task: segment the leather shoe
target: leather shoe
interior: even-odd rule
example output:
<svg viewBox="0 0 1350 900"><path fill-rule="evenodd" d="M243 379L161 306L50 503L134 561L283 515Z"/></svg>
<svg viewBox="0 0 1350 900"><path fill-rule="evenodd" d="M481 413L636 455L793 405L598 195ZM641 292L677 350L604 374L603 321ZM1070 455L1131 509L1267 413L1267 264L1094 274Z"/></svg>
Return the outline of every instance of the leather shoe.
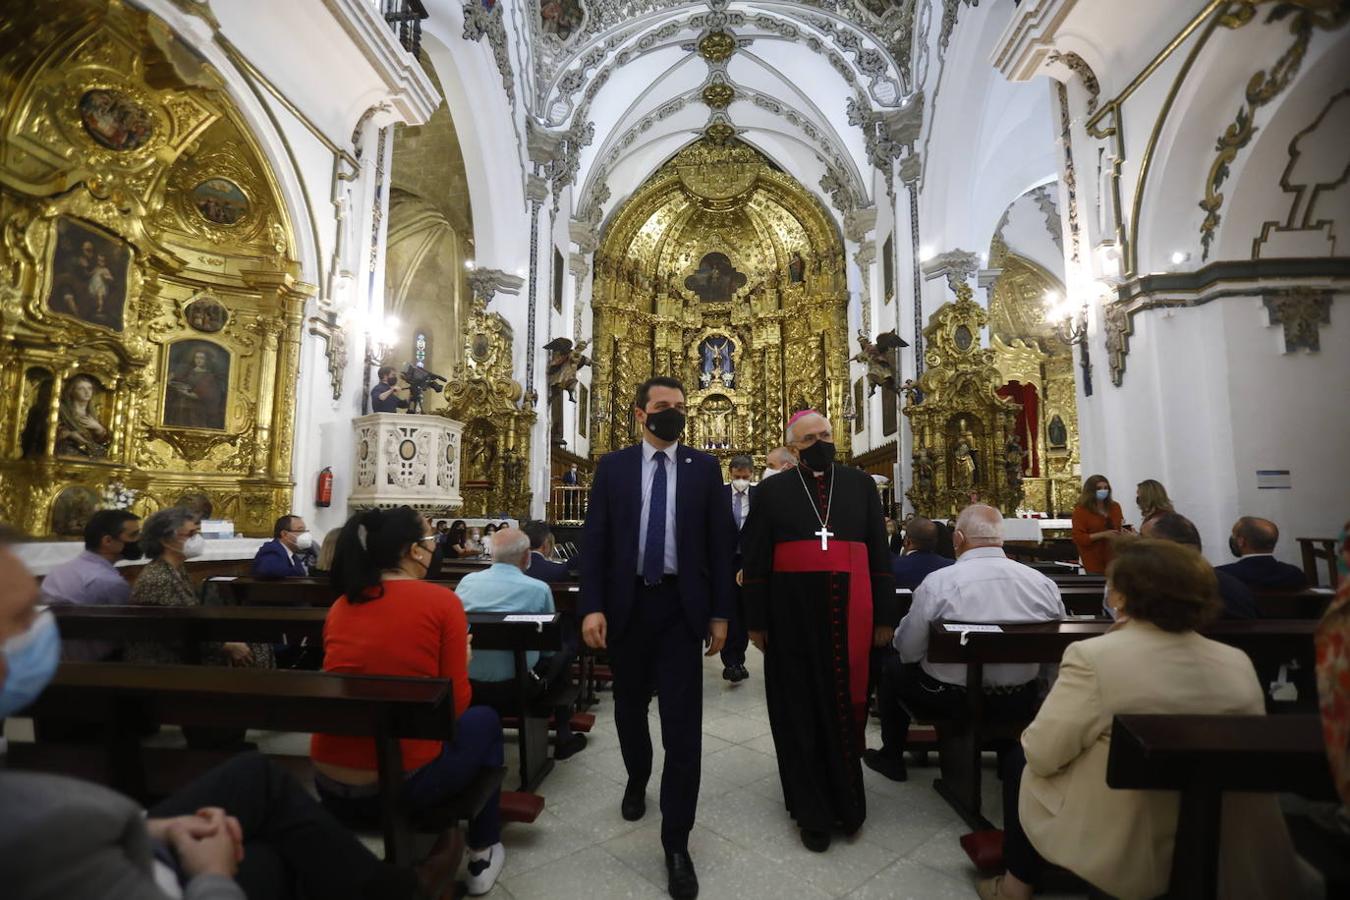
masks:
<svg viewBox="0 0 1350 900"><path fill-rule="evenodd" d="M891 756L878 749L867 749L863 755L863 762L867 767L893 781L902 782L907 781L907 767L903 756Z"/></svg>
<svg viewBox="0 0 1350 900"><path fill-rule="evenodd" d="M584 749L588 743L588 738L586 734L574 732L569 741L555 745L554 756L555 762L567 759Z"/></svg>
<svg viewBox="0 0 1350 900"><path fill-rule="evenodd" d="M830 832L803 828L801 831L801 839L803 844L809 851L820 853L825 852L829 848L831 841L831 837Z"/></svg>
<svg viewBox="0 0 1350 900"><path fill-rule="evenodd" d="M666 852L666 862L668 874L668 893L676 900L692 900L698 896L699 884L691 858L686 851Z"/></svg>
<svg viewBox="0 0 1350 900"><path fill-rule="evenodd" d="M637 821L645 815L646 808L645 793L646 781L634 782L630 781L625 790L621 805L621 816L628 821Z"/></svg>
<svg viewBox="0 0 1350 900"><path fill-rule="evenodd" d="M738 671L737 678L734 680L738 682L746 680L751 676L747 668L743 665L737 667Z"/></svg>

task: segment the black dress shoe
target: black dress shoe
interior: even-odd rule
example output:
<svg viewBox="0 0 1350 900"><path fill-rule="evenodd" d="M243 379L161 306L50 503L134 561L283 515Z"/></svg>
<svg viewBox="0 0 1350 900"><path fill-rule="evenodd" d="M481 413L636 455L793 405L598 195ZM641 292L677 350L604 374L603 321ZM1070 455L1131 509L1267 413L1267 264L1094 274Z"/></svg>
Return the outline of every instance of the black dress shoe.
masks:
<svg viewBox="0 0 1350 900"><path fill-rule="evenodd" d="M621 805L621 816L628 821L637 821L645 815L646 808L645 795L646 782L634 782L630 781L625 790Z"/></svg>
<svg viewBox="0 0 1350 900"><path fill-rule="evenodd" d="M807 849L818 853L825 852L829 848L831 841L831 834L827 831L823 831L803 828L801 831L801 839L803 844Z"/></svg>
<svg viewBox="0 0 1350 900"><path fill-rule="evenodd" d="M568 742L556 744L554 751L554 760L559 761L567 759L584 749L588 743L588 738L586 734L574 732Z"/></svg>
<svg viewBox="0 0 1350 900"><path fill-rule="evenodd" d="M724 667L722 675L723 679L730 682L734 682L737 681L737 667L728 665Z"/></svg>
<svg viewBox="0 0 1350 900"><path fill-rule="evenodd" d="M863 761L867 767L893 781L904 783L907 779L907 767L903 756L893 757L877 749L869 749L864 752Z"/></svg>
<svg viewBox="0 0 1350 900"><path fill-rule="evenodd" d="M737 667L738 671L738 677L734 680L739 681L747 680L750 676L748 669L743 665Z"/></svg>
<svg viewBox="0 0 1350 900"><path fill-rule="evenodd" d="M699 884L691 858L686 851L666 852L666 862L668 874L668 893L676 900L692 900L698 896Z"/></svg>

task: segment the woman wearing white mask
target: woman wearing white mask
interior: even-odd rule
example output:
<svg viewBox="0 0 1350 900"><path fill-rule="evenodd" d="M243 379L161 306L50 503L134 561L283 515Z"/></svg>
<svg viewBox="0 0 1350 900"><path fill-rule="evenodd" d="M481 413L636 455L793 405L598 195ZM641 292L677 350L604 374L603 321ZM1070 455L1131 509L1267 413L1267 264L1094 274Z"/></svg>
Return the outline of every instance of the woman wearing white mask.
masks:
<svg viewBox="0 0 1350 900"><path fill-rule="evenodd" d="M1079 552L1082 566L1087 574L1104 574L1113 556L1113 542L1125 531L1133 531L1132 527L1124 524L1121 506L1112 497L1111 485L1104 475L1092 475L1085 479L1082 491L1072 514L1072 538Z"/></svg>
<svg viewBox="0 0 1350 900"><path fill-rule="evenodd" d="M142 548L150 560L133 584L130 603L136 605L172 606L194 606L200 603L197 590L186 569L185 561L201 556L205 546L198 518L185 508L175 507L154 513L142 522ZM200 660L204 663L273 668L271 649L269 645L228 642L203 644L200 648ZM179 643L159 642L138 642L127 645L126 658L129 662L176 664L195 662L196 648Z"/></svg>

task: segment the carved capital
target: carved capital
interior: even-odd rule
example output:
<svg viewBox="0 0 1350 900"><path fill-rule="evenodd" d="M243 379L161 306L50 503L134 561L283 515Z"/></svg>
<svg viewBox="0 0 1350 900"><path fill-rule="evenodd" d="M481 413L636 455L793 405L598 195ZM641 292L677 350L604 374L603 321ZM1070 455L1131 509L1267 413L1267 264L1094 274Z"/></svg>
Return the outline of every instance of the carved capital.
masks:
<svg viewBox="0 0 1350 900"><path fill-rule="evenodd" d="M1301 350L1320 352L1320 326L1330 324L1330 313L1332 302L1332 291L1301 287L1281 291L1267 292L1262 298L1271 326L1282 325L1286 354Z"/></svg>
<svg viewBox="0 0 1350 900"><path fill-rule="evenodd" d="M527 128L527 150L530 161L536 164L545 165L553 161L556 155L560 144L564 137L563 133L548 130L529 122Z"/></svg>
<svg viewBox="0 0 1350 900"><path fill-rule="evenodd" d="M519 276L495 269L478 268L468 274L467 279L473 294L474 302L485 307L499 293L518 294L526 281Z"/></svg>
<svg viewBox="0 0 1350 900"><path fill-rule="evenodd" d="M979 267L979 257L975 252L953 249L924 262L921 269L925 279L929 280L945 275L950 288L955 292L959 285L963 285L970 276L976 273Z"/></svg>
<svg viewBox="0 0 1350 900"><path fill-rule="evenodd" d="M525 193L528 200L532 203L542 204L547 200L549 193L549 188L548 181L544 178L537 175L531 174L527 176Z"/></svg>
<svg viewBox="0 0 1350 900"><path fill-rule="evenodd" d="M576 244L582 253L587 254L593 253L599 247L600 239L596 226L593 222L573 219L569 221L569 235L572 242Z"/></svg>
<svg viewBox="0 0 1350 900"><path fill-rule="evenodd" d="M844 234L847 239L854 242L862 242L866 234L872 231L875 227L877 215L877 210L874 205L863 208L849 210L844 216Z"/></svg>
<svg viewBox="0 0 1350 900"><path fill-rule="evenodd" d="M854 259L860 269L865 270L872 265L876 257L876 246L875 241L871 240L861 241L859 248L854 255Z"/></svg>
<svg viewBox="0 0 1350 900"><path fill-rule="evenodd" d="M902 182L911 188L917 183L922 170L921 157L917 152L912 152L900 161L899 173Z"/></svg>
<svg viewBox="0 0 1350 900"><path fill-rule="evenodd" d="M882 119L891 142L895 146L912 148L922 133L924 101L923 92L919 91L909 98L905 104L895 109L882 112Z"/></svg>

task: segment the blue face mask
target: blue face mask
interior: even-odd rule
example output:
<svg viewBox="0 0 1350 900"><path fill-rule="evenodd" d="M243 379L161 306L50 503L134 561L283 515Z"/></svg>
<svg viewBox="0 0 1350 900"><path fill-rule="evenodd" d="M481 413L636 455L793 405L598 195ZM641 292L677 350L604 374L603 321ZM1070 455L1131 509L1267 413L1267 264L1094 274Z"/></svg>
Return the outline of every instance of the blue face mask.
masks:
<svg viewBox="0 0 1350 900"><path fill-rule="evenodd" d="M0 690L0 719L13 715L31 704L47 686L54 675L60 660L61 643L55 619L51 611L47 610L39 614L29 629L23 633L12 637L0 646L6 662L6 672Z"/></svg>
<svg viewBox="0 0 1350 900"><path fill-rule="evenodd" d="M1096 499L1099 501L1103 501L1107 500L1110 494L1110 489L1097 489L1095 493Z"/></svg>

